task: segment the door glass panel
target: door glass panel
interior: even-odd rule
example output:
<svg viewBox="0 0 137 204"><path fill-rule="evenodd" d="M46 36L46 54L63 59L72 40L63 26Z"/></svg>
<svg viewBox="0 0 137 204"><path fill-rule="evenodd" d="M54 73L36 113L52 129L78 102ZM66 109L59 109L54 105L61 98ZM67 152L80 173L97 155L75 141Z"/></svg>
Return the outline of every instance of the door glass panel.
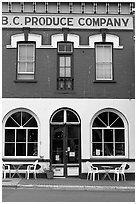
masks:
<svg viewBox="0 0 137 204"><path fill-rule="evenodd" d="M53 129L53 133L52 148L52 162L55 164L59 164L63 163L63 138L64 134L63 132L63 128L59 126L54 126Z"/></svg>
<svg viewBox="0 0 137 204"><path fill-rule="evenodd" d="M68 135L67 150L67 155L68 163L78 163L79 161L79 127L77 126L68 126Z"/></svg>
<svg viewBox="0 0 137 204"><path fill-rule="evenodd" d="M78 122L78 119L76 115L71 111L67 110L67 122Z"/></svg>
<svg viewBox="0 0 137 204"><path fill-rule="evenodd" d="M62 110L58 112L57 112L54 116L52 120L52 122L63 122L64 118L64 111Z"/></svg>

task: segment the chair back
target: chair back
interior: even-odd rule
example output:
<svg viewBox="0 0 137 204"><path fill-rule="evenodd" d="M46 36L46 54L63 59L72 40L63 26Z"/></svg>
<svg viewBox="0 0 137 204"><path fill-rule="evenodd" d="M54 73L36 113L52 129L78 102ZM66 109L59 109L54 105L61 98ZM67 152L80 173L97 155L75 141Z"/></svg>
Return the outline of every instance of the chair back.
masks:
<svg viewBox="0 0 137 204"><path fill-rule="evenodd" d="M122 163L122 164L119 169L122 173L124 173L127 163L126 162Z"/></svg>
<svg viewBox="0 0 137 204"><path fill-rule="evenodd" d="M34 170L36 170L36 167L38 163L38 160L36 160L34 164Z"/></svg>

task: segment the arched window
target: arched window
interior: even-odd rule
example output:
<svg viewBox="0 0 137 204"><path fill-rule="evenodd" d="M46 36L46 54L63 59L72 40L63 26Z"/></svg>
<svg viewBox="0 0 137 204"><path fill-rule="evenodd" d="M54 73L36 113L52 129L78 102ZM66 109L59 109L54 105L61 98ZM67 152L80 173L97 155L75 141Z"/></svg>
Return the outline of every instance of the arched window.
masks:
<svg viewBox="0 0 137 204"><path fill-rule="evenodd" d="M53 114L50 121L52 123L50 124L60 123L64 124L66 123L70 124L69 123L73 124L71 123L76 124L74 123L78 124L80 123L80 119L79 118L75 112L69 109L65 108L61 109L60 109Z"/></svg>
<svg viewBox="0 0 137 204"><path fill-rule="evenodd" d="M14 111L14 114L13 111L6 120L5 122L4 131L4 156L38 156L38 125L36 120L34 116L29 112L25 110L21 110L17 111Z"/></svg>
<svg viewBox="0 0 137 204"><path fill-rule="evenodd" d="M127 156L127 126L126 121L122 114L121 114L114 110L108 109L109 110L104 110L96 115L93 120L92 123L92 145L91 143L92 156L116 156L114 157L121 156Z"/></svg>

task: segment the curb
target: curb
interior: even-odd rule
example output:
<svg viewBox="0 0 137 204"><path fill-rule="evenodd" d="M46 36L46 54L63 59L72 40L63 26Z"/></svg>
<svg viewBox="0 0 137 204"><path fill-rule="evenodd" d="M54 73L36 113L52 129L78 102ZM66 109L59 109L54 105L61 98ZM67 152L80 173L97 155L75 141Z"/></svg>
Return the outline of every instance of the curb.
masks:
<svg viewBox="0 0 137 204"><path fill-rule="evenodd" d="M124 191L135 191L135 187L131 186L130 187L128 186L83 186L67 185L23 185L19 184L15 185L11 184L12 185L3 185L3 187L7 187L22 188L38 188L42 189L43 188L47 190L73 190L90 191L119 191L117 190Z"/></svg>

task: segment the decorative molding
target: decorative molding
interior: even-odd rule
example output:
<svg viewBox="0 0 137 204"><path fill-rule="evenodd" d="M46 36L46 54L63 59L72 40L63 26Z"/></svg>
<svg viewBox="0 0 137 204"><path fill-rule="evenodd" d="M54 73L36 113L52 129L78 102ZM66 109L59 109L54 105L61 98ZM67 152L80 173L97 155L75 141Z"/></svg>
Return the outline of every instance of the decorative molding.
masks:
<svg viewBox="0 0 137 204"><path fill-rule="evenodd" d="M28 41L35 41L36 43L36 48L41 48L45 49L52 48L57 48L57 43L61 41L64 41L64 34L56 34L51 36L51 45L42 45L42 35L34 34L32 34L28 33ZM89 37L89 44L87 45L80 45L80 39L79 35L73 34L67 34L67 41L73 42L74 44L74 48L80 48L78 49L89 48L95 48L95 43L98 42L103 42L102 39L102 34L98 34L90 36ZM11 37L11 44L6 46L8 48L17 48L17 42L21 41L25 41L25 38L24 33L19 34L13 35ZM119 49L123 49L123 46L120 46L119 43L119 37L115 35L107 34L106 35L106 41L104 42L112 42L113 44L113 48Z"/></svg>
<svg viewBox="0 0 137 204"><path fill-rule="evenodd" d="M19 34L13 35L11 37L11 44L6 46L6 48L17 48L17 42L21 41L25 41L25 38L24 33Z"/></svg>

